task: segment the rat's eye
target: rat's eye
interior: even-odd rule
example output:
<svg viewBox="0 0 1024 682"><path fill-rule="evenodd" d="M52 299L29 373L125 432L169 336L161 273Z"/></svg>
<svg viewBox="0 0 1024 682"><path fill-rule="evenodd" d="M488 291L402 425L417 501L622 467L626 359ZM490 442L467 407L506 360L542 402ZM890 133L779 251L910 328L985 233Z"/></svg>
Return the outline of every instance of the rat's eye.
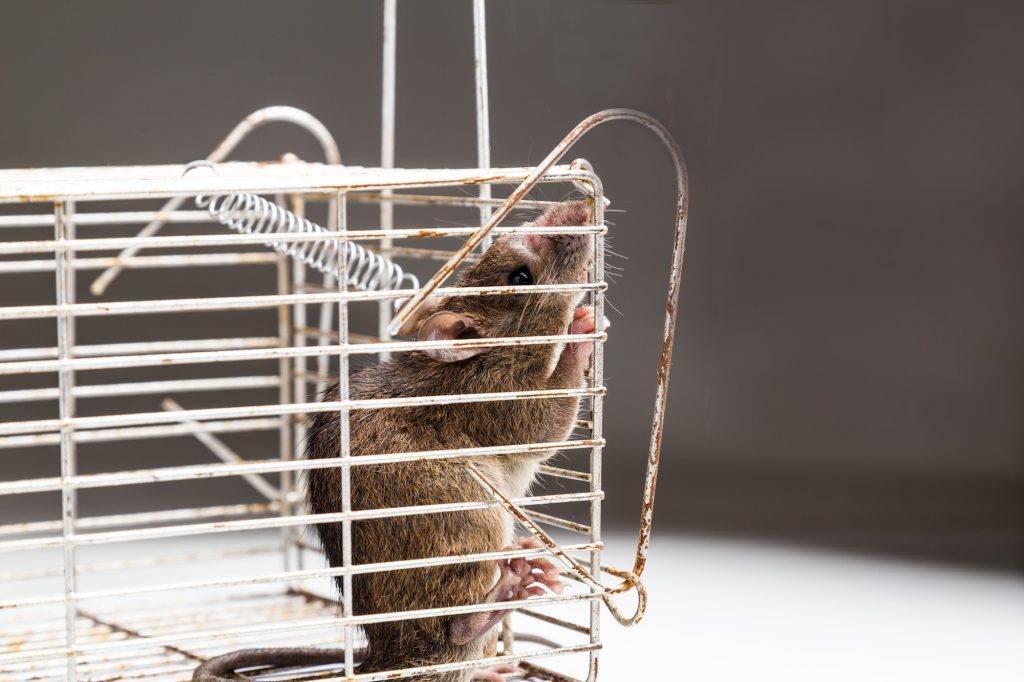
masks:
<svg viewBox="0 0 1024 682"><path fill-rule="evenodd" d="M526 266L522 266L512 272L509 276L509 284L515 286L533 285L534 279L530 269Z"/></svg>

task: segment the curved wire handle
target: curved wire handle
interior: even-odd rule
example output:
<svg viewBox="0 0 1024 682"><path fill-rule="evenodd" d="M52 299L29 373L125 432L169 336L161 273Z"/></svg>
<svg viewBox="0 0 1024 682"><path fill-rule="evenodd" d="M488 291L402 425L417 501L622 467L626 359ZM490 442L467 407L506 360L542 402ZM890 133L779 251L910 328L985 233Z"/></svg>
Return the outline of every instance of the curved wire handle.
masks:
<svg viewBox="0 0 1024 682"><path fill-rule="evenodd" d="M270 106L256 110L240 121L205 159L211 163L224 161L240 142L256 129L270 122L285 122L294 124L310 132L320 145L329 164L341 164L341 157L337 144L327 128L317 119L307 112L297 108L288 106ZM120 261L136 254L142 247L130 246L120 252L112 265L102 272L90 285L90 291L96 296L101 296L123 269ZM167 221L165 215L175 210L185 201L186 196L171 197L160 209L156 218L138 232L136 237L147 237L155 235ZM335 229L336 210L328 210L329 229Z"/></svg>
<svg viewBox="0 0 1024 682"><path fill-rule="evenodd" d="M605 588L577 562L562 551L554 541L507 498L502 501L503 506L527 526L553 552L569 565L581 579L602 592L605 604L622 625L633 625L643 617L646 606L646 592L639 579L646 565L653 519L653 512L663 436L665 408L667 398L682 272L689 199L687 171L677 144L665 126L648 114L631 109L608 109L589 116L572 129L563 139L509 196L484 225L470 237L424 286L417 291L397 312L390 329L394 334L429 296L453 273L455 269L534 186L547 171L556 163L590 130L604 123L619 120L633 122L653 132L666 148L675 167L677 193L675 235L665 310L665 315L645 482L635 560L631 572L605 566L607 572L620 578L622 582L614 588ZM637 587L639 601L637 611L632 617L624 618L607 596L628 590ZM484 488L493 488L484 480ZM502 494L494 488L491 493Z"/></svg>

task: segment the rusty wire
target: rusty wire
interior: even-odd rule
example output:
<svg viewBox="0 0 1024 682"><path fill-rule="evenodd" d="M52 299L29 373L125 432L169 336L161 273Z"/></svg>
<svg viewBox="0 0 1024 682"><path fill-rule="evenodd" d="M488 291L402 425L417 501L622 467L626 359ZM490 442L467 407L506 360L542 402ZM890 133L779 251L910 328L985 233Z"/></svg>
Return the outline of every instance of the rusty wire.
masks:
<svg viewBox="0 0 1024 682"><path fill-rule="evenodd" d="M392 329L397 330L437 288L449 278L458 266L494 229L510 212L518 200L524 197L540 180L584 135L597 126L614 121L627 121L640 125L654 133L668 151L675 170L677 194L673 248L669 279L653 416L636 552L632 571L613 569L623 582L612 592L622 592L634 586L640 591L639 578L645 568L653 520L653 513L664 428L664 421L678 308L678 300L683 271L683 260L689 200L687 171L677 144L669 131L653 117L642 112L626 109L609 109L589 116L572 129L531 172L492 215L488 221L449 259L425 285L398 310L392 323ZM623 624L632 625L642 619L645 598L641 597L641 606L634 617Z"/></svg>

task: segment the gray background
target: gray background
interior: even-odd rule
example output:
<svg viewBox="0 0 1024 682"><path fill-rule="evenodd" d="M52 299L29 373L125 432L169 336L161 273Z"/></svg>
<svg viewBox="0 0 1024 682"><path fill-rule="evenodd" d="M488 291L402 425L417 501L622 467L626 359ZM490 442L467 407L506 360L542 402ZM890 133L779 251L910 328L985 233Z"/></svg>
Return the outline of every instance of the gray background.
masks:
<svg viewBox="0 0 1024 682"><path fill-rule="evenodd" d="M1021 210L1022 8L1012 3L878 2L753 3L710 1L669 3L489 2L488 31L494 164L536 163L577 120L607 106L633 106L658 116L677 136L690 166L693 199L677 353L656 520L658 533L674 529L796 541L1004 567L1024 564L1024 343ZM289 2L3 4L0 14L0 167L182 162L203 156L246 112L270 104L291 104L311 111L335 133L347 163L373 165L379 160L380 3ZM623 126L600 129L576 150L594 163L613 202L612 249L626 257L623 274L612 290L612 338L608 345L607 522L632 528L638 507L670 237L672 182L666 157L645 132ZM475 165L470 2L400 2L399 7L397 164L404 167ZM301 133L268 127L239 150L238 158L273 159L286 149L316 159L316 149ZM250 292L264 285L208 270L205 281L175 284L177 293ZM190 462L167 441L126 453L142 466ZM3 306L52 300L52 277L41 277L38 293L0 285ZM10 453L4 479L39 474L39 452ZM113 300L168 294L159 281L143 278L110 294ZM2 348L26 345L39 328L15 324L0 330ZM32 406L4 406L2 419L39 417ZM398 225L413 225L431 215L399 210ZM125 496L162 496L164 488L142 486ZM120 498L107 497L88 510L121 508ZM198 336L209 318L191 319ZM22 514L6 500L0 514Z"/></svg>

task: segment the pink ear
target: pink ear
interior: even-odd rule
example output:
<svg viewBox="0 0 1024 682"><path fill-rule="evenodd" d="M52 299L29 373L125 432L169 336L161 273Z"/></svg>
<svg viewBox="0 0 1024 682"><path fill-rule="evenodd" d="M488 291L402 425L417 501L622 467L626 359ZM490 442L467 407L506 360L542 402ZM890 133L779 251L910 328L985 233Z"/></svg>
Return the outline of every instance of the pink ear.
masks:
<svg viewBox="0 0 1024 682"><path fill-rule="evenodd" d="M467 316L443 310L432 315L420 325L417 337L418 341L430 341L480 338L474 321ZM466 348L457 348L427 349L421 351L432 358L441 362L458 362L488 351L490 347L480 347Z"/></svg>

